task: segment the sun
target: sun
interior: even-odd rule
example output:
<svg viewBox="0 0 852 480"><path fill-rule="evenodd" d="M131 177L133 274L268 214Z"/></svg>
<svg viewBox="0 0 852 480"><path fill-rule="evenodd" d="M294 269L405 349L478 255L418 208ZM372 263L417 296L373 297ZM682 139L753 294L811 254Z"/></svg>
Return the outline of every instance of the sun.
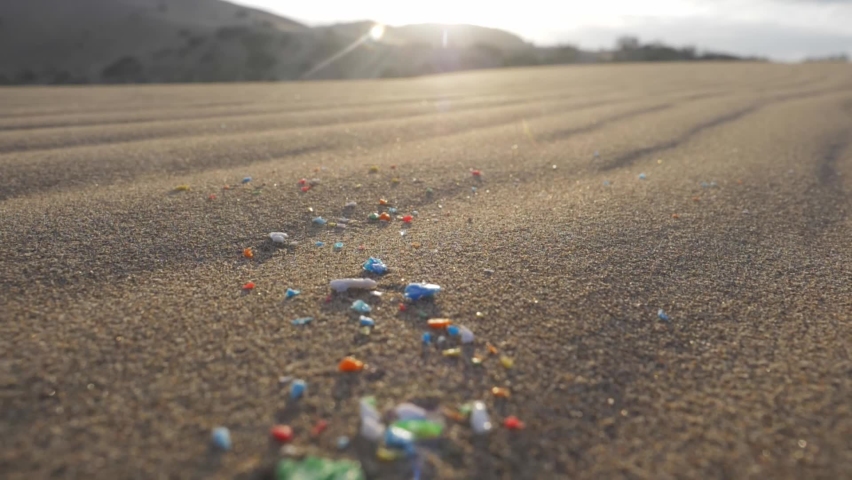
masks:
<svg viewBox="0 0 852 480"><path fill-rule="evenodd" d="M371 28L369 32L369 36L375 41L381 39L385 32L385 26L381 24L376 24Z"/></svg>

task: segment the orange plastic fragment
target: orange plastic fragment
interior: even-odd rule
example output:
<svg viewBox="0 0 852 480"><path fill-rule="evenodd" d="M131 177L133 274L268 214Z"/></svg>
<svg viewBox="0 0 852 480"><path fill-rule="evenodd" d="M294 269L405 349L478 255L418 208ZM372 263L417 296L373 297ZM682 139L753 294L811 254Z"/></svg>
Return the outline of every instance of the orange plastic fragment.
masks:
<svg viewBox="0 0 852 480"><path fill-rule="evenodd" d="M386 199L382 198L380 199L379 200L379 205L388 205L388 201Z"/></svg>
<svg viewBox="0 0 852 480"><path fill-rule="evenodd" d="M511 395L509 389L500 387L492 387L491 392L495 397L504 398L509 398Z"/></svg>
<svg viewBox="0 0 852 480"><path fill-rule="evenodd" d="M386 212L384 212L379 215L379 220L385 221L389 221L391 220L391 216Z"/></svg>
<svg viewBox="0 0 852 480"><path fill-rule="evenodd" d="M446 328L451 325L452 321L449 319L431 319L427 321L429 328L436 329L442 329Z"/></svg>
<svg viewBox="0 0 852 480"><path fill-rule="evenodd" d="M243 250L243 255L245 258L252 259L254 255L252 250L251 247L248 247Z"/></svg>
<svg viewBox="0 0 852 480"><path fill-rule="evenodd" d="M492 355L494 355L498 354L498 350L495 346L488 342L487 341L486 346L487 348Z"/></svg>
<svg viewBox="0 0 852 480"><path fill-rule="evenodd" d="M678 219L680 218L679 214L675 213L671 215L673 219Z"/></svg>
<svg viewBox="0 0 852 480"><path fill-rule="evenodd" d="M466 417L459 412L445 407L442 412L445 416L457 422L466 422Z"/></svg>
<svg viewBox="0 0 852 480"><path fill-rule="evenodd" d="M243 290L252 290L255 288L255 284L253 282L249 282L245 284L242 286Z"/></svg>
<svg viewBox="0 0 852 480"><path fill-rule="evenodd" d="M342 372L358 372L364 369L364 363L352 357L346 357L340 362L338 366L338 370Z"/></svg>

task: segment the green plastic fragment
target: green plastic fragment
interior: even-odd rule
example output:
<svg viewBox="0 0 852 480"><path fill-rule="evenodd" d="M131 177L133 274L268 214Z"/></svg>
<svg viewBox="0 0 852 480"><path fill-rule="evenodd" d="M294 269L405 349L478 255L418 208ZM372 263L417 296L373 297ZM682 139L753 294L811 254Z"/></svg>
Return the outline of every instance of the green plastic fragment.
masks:
<svg viewBox="0 0 852 480"><path fill-rule="evenodd" d="M393 425L400 428L408 431L414 434L415 438L419 440L424 439L431 439L439 437L442 434L444 426L438 422L427 420L422 420L412 419L410 420L400 420L393 423Z"/></svg>
<svg viewBox="0 0 852 480"><path fill-rule="evenodd" d="M469 416L472 410L472 405L469 403L465 403L459 407L459 413L466 417Z"/></svg>
<svg viewBox="0 0 852 480"><path fill-rule="evenodd" d="M275 476L276 480L364 480L364 475L359 462L348 460L334 460L310 456L302 460L284 459L277 464Z"/></svg>

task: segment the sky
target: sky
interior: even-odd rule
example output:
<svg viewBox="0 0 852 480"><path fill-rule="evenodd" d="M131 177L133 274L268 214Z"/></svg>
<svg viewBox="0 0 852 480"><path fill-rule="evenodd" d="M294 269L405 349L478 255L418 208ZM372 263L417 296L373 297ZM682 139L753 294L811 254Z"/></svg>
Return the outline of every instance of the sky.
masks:
<svg viewBox="0 0 852 480"><path fill-rule="evenodd" d="M744 55L757 55L783 61L794 61L810 56L821 56L842 53L852 56L852 0L525 0L511 2L472 0L434 0L414 2L394 0L232 0L237 3L263 9L311 25L370 20L393 26L415 23L467 23L508 30L537 45L570 44L586 49L611 48L618 37L627 34L637 36L644 42L660 41L675 46L694 46L701 50L721 51Z"/></svg>

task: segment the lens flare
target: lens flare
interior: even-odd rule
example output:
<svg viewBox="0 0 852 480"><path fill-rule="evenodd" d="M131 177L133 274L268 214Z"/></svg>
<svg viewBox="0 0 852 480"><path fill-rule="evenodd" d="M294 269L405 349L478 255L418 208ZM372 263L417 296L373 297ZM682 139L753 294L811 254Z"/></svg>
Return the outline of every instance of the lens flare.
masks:
<svg viewBox="0 0 852 480"><path fill-rule="evenodd" d="M371 38L375 41L381 39L385 32L385 26L380 24L375 24L370 30L369 34Z"/></svg>

